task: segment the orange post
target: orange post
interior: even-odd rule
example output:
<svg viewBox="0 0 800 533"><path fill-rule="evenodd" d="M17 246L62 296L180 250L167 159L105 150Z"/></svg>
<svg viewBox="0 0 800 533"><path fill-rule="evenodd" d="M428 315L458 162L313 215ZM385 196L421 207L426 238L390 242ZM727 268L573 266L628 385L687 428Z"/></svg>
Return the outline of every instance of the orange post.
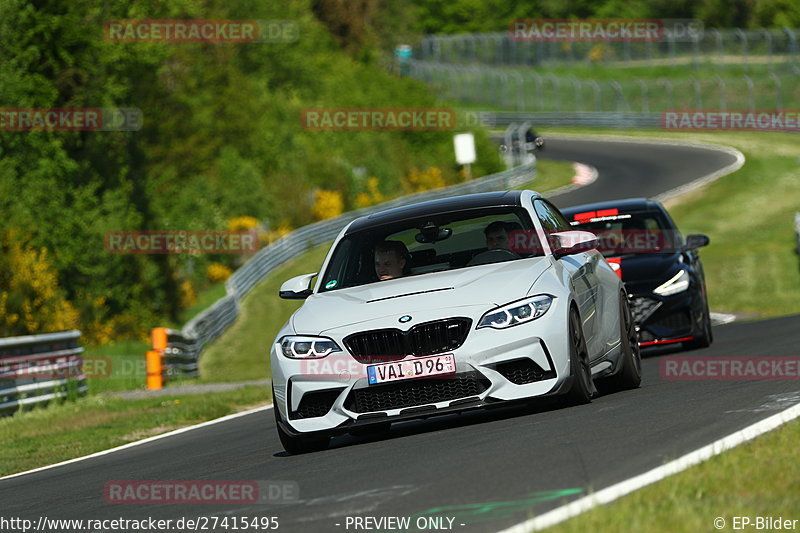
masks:
<svg viewBox="0 0 800 533"><path fill-rule="evenodd" d="M147 352L146 357L146 371L147 375L146 380L147 387L150 391L163 388L163 355L168 346L168 341L167 328L160 327L158 328L153 328L151 332L151 338L153 350Z"/></svg>
<svg viewBox="0 0 800 533"><path fill-rule="evenodd" d="M146 352L146 383L147 389L152 390L160 389L163 387L162 368L162 356L161 352L155 350L151 350Z"/></svg>
<svg viewBox="0 0 800 533"><path fill-rule="evenodd" d="M161 327L157 328L153 328L151 332L152 345L154 350L163 351L167 349L168 343L167 332L167 328Z"/></svg>

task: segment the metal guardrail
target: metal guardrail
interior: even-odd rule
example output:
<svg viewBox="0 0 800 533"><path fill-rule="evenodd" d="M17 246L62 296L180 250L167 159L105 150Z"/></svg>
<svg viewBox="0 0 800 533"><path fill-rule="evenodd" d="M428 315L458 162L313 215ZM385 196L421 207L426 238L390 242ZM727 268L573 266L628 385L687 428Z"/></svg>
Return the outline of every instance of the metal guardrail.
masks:
<svg viewBox="0 0 800 533"><path fill-rule="evenodd" d="M316 246L333 240L346 225L356 218L373 213L426 200L431 200L457 195L513 188L532 180L535 175L535 164L528 164L475 180L439 189L409 195L372 206L351 211L336 217L299 228L259 251L226 281L226 295L190 320L179 332L168 333L167 347L164 351L164 366L168 375L198 376L198 360L206 345L219 336L234 322L239 312L239 302L255 285L271 272L292 258Z"/></svg>
<svg viewBox="0 0 800 533"><path fill-rule="evenodd" d="M494 113L482 112L483 120L495 126L508 126L522 122L529 122L537 128L541 126L575 126L621 128L660 128L662 119L659 113L584 112L561 113L541 112L500 112Z"/></svg>
<svg viewBox="0 0 800 533"><path fill-rule="evenodd" d="M59 398L87 393L88 387L82 366L83 362L81 355L84 349L79 345L80 331L72 330L63 332L4 338L0 338L0 413L10 414L19 409Z"/></svg>

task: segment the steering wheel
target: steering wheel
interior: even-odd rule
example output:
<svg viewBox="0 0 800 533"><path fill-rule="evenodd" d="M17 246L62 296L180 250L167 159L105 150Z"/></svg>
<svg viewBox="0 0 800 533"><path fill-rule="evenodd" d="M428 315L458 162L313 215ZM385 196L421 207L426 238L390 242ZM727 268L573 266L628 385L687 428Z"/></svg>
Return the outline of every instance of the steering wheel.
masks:
<svg viewBox="0 0 800 533"><path fill-rule="evenodd" d="M480 253L471 259L467 264L467 266L471 266L487 264L506 261L520 258L521 256L507 249L496 249L492 250L488 250Z"/></svg>

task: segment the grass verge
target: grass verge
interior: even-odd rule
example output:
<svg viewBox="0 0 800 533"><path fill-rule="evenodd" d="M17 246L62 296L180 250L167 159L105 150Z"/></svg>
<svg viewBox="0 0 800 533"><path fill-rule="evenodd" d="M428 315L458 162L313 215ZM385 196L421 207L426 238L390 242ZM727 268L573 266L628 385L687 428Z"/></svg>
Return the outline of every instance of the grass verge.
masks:
<svg viewBox="0 0 800 533"><path fill-rule="evenodd" d="M796 444L800 438L800 421L796 420L779 429L746 443L653 485L641 489L607 505L592 510L563 523L545 530L549 533L581 533L585 531L597 531L667 533L693 533L703 531L715 531L714 520L720 517L726 522L721 531L734 531L733 517L750 517L754 522L757 516L799 520L797 503L800 492L800 464L797 460ZM770 532L774 528L759 528ZM753 524L750 528L737 528L756 530Z"/></svg>
<svg viewBox="0 0 800 533"><path fill-rule="evenodd" d="M57 403L0 419L0 476L47 465L107 449L176 429L266 404L270 399L270 391L264 387L246 387L233 391L220 393L173 396L135 400L103 396L88 396L72 402Z"/></svg>

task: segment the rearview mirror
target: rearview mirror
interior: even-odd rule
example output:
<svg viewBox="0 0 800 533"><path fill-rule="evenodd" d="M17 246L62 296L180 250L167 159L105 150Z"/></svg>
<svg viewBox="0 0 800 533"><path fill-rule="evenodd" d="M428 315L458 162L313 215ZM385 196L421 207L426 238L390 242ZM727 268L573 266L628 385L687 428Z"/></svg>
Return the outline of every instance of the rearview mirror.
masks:
<svg viewBox="0 0 800 533"><path fill-rule="evenodd" d="M685 250L691 250L706 246L711 242L708 236L703 234L691 234L687 235L686 239Z"/></svg>
<svg viewBox="0 0 800 533"><path fill-rule="evenodd" d="M570 231L564 231L550 234L555 237L557 242L553 249L553 255L558 258L569 255L584 252L598 247L599 243L596 234L585 231L574 230Z"/></svg>
<svg viewBox="0 0 800 533"><path fill-rule="evenodd" d="M310 282L319 273L312 273L298 276L290 279L283 283L279 290L279 297L285 299L305 299L313 293L312 289L310 287Z"/></svg>

